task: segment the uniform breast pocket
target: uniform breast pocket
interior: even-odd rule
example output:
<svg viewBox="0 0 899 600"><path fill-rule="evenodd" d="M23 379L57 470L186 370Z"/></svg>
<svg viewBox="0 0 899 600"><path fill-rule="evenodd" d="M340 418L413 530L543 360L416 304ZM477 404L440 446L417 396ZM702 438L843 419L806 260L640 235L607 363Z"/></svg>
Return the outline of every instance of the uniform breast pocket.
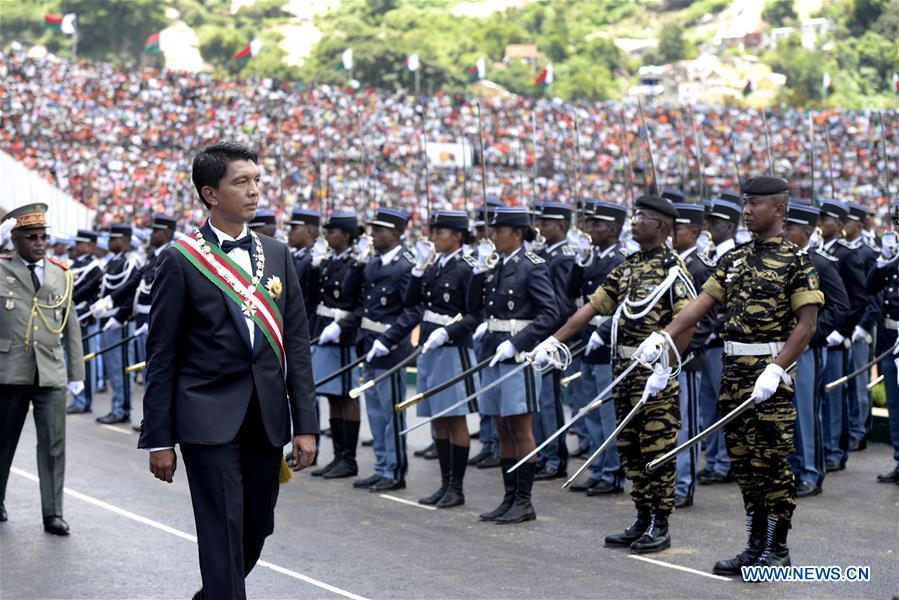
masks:
<svg viewBox="0 0 899 600"><path fill-rule="evenodd" d="M782 278L775 274L768 272L760 272L754 278L752 288L755 293L760 297L769 298L777 297L783 293L783 282Z"/></svg>
<svg viewBox="0 0 899 600"><path fill-rule="evenodd" d="M524 307L526 298L522 292L515 288L503 287L497 294L497 303L500 307L500 310L506 311L510 313L516 313Z"/></svg>

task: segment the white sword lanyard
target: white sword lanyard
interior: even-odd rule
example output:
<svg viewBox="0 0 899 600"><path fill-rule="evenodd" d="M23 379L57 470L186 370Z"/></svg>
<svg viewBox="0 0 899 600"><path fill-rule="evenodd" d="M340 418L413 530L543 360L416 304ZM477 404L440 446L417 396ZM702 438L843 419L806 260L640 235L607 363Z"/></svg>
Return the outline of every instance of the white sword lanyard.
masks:
<svg viewBox="0 0 899 600"><path fill-rule="evenodd" d="M102 280L100 297L107 295L107 292L116 290L124 284L128 279L131 273L136 266L136 262L130 258L126 258L126 268L118 274L114 274L104 273Z"/></svg>

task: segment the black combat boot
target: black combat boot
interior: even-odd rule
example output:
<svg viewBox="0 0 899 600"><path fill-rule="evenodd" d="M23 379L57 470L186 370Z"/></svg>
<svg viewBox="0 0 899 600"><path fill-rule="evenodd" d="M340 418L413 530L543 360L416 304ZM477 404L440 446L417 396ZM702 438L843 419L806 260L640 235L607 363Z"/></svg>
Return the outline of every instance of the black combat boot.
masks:
<svg viewBox="0 0 899 600"><path fill-rule="evenodd" d="M343 437L342 433L344 420L340 419L332 418L329 421L332 433L332 439L334 456L331 462L321 468L311 471L311 475L317 477L322 477L335 467L343 458Z"/></svg>
<svg viewBox="0 0 899 600"><path fill-rule="evenodd" d="M621 533L609 535L605 539L605 545L612 547L628 547L634 542L641 537L649 526L651 519L651 513L649 507L637 507L634 522Z"/></svg>
<svg viewBox="0 0 899 600"><path fill-rule="evenodd" d="M356 460L356 448L360 425L359 421L344 420L341 423L340 429L332 433L332 438L336 444L339 437L340 443L342 458L334 467L323 475L323 479L331 479L353 477L358 474L358 466Z"/></svg>
<svg viewBox="0 0 899 600"><path fill-rule="evenodd" d="M490 512L479 515L480 520L485 521L493 521L498 517L506 513L511 507L514 501L519 470L517 470L509 475L508 470L517 462L513 459L508 459L502 458L500 463L505 491L503 499L499 506Z"/></svg>
<svg viewBox="0 0 899 600"><path fill-rule="evenodd" d="M495 523L500 524L513 524L536 519L536 513L531 501L533 483L535 478L536 466L536 462L526 462L517 471L518 477L513 504L503 515L495 518Z"/></svg>
<svg viewBox="0 0 899 600"><path fill-rule="evenodd" d="M441 484L439 489L434 493L426 497L421 498L417 501L422 505L432 506L437 504L445 494L449 486L451 466L450 443L448 439L436 439L435 443L441 475Z"/></svg>
<svg viewBox="0 0 899 600"><path fill-rule="evenodd" d="M444 495L438 502L436 506L439 508L448 508L458 506L464 504L463 483L465 473L468 461L469 451L470 450L468 446L463 447L454 445L450 445L450 474L449 485Z"/></svg>
<svg viewBox="0 0 899 600"><path fill-rule="evenodd" d="M787 546L787 542L788 532L791 526L790 520L781 517L769 516L767 522L767 543L765 548L758 560L755 564L761 566L791 566L791 560Z"/></svg>
<svg viewBox="0 0 899 600"><path fill-rule="evenodd" d="M632 552L639 554L658 552L670 547L671 543L668 527L668 514L656 512L652 515L649 525L641 537L634 541L630 547Z"/></svg>
<svg viewBox="0 0 899 600"><path fill-rule="evenodd" d="M713 574L724 575L740 575L742 567L751 565L757 560L765 549L767 537L767 515L757 511L746 514L746 527L748 538L747 547L734 558L716 562L713 569Z"/></svg>

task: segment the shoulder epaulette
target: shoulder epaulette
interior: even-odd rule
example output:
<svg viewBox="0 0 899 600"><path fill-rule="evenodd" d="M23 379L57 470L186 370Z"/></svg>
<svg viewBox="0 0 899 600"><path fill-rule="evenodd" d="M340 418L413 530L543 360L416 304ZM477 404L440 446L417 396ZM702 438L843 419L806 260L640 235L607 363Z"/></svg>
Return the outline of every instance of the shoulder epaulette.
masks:
<svg viewBox="0 0 899 600"><path fill-rule="evenodd" d="M627 257L631 254L626 247L622 246L618 248L618 253L619 253L626 258Z"/></svg>
<svg viewBox="0 0 899 600"><path fill-rule="evenodd" d="M838 238L837 243L846 247L852 250L856 250L860 247L862 243L860 239L855 239L857 240L851 242L846 240L843 238Z"/></svg>
<svg viewBox="0 0 899 600"><path fill-rule="evenodd" d="M0 253L0 259L10 260L14 256L10 253Z"/></svg>
<svg viewBox="0 0 899 600"><path fill-rule="evenodd" d="M566 244L561 247L562 254L566 256L575 256L576 254L575 250L573 248Z"/></svg>
<svg viewBox="0 0 899 600"><path fill-rule="evenodd" d="M69 270L69 266L60 260L53 257L46 257L48 261L63 269L64 271L68 271Z"/></svg>
<svg viewBox="0 0 899 600"><path fill-rule="evenodd" d="M526 252L525 255L533 264L542 264L546 262L544 259L531 252Z"/></svg>
<svg viewBox="0 0 899 600"><path fill-rule="evenodd" d="M414 265L416 261L415 260L415 256L407 250L404 250L401 254L410 264Z"/></svg>
<svg viewBox="0 0 899 600"><path fill-rule="evenodd" d="M717 263L712 257L704 253L699 252L694 254L702 263L708 267L715 267Z"/></svg>
<svg viewBox="0 0 899 600"><path fill-rule="evenodd" d="M834 262L838 262L840 260L835 256L821 248L815 249L815 253L830 261Z"/></svg>
<svg viewBox="0 0 899 600"><path fill-rule="evenodd" d="M460 253L460 255L456 255L461 257L461 260L465 261L470 267L475 268L476 268L478 264L477 260L470 256L466 255Z"/></svg>

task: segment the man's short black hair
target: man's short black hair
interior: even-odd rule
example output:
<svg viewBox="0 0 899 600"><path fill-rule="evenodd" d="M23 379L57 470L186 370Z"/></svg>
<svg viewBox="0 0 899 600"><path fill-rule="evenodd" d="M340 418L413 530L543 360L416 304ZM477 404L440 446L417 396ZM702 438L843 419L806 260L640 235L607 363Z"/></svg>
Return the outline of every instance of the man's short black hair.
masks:
<svg viewBox="0 0 899 600"><path fill-rule="evenodd" d="M192 168L192 179L201 201L208 210L209 205L202 195L202 188L208 186L217 189L220 182L224 177L229 163L238 160L248 160L254 163L258 162L257 154L248 147L242 144L230 142L222 142L209 146L195 156Z"/></svg>

